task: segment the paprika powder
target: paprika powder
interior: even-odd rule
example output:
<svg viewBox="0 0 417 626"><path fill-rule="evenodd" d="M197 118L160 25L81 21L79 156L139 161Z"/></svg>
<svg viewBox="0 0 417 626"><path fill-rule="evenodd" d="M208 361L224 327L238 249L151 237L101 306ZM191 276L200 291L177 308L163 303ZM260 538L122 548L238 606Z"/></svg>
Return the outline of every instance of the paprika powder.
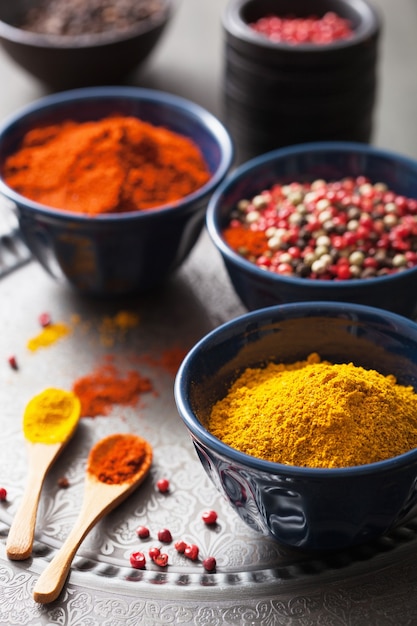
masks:
<svg viewBox="0 0 417 626"><path fill-rule="evenodd" d="M101 120L82 122L67 120L57 124L32 129L26 133L19 149L6 159L3 174L5 182L18 193L32 200L56 209L95 216L112 213L121 213L152 209L166 204L175 203L204 185L210 179L210 173L198 146L190 139L161 126L156 126L134 117L115 115Z"/></svg>
<svg viewBox="0 0 417 626"><path fill-rule="evenodd" d="M118 484L131 481L136 475L145 461L149 464L152 456L149 444L141 438L132 434L116 434L108 437L92 448L87 461L87 472L95 477L101 482L109 484Z"/></svg>

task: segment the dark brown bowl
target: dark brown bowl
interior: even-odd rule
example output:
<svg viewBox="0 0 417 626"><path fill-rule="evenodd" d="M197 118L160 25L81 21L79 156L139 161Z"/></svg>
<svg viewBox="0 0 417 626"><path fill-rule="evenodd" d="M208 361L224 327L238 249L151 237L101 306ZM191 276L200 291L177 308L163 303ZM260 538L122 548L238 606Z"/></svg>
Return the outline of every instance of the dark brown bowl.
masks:
<svg viewBox="0 0 417 626"><path fill-rule="evenodd" d="M163 0L163 7L161 11L135 25L127 31L90 34L74 36L38 34L19 27L26 12L37 4L39 0L13 0L13 2L0 2L0 43L8 55L25 70L50 87L57 90L105 84L115 84L123 80L145 60L156 45L173 13L175 0Z"/></svg>

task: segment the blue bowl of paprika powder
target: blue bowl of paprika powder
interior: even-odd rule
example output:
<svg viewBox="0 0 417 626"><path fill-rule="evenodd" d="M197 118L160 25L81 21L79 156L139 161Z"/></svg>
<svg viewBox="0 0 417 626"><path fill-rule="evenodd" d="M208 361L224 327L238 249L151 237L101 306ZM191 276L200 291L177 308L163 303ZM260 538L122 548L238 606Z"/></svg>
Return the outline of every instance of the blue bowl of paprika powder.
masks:
<svg viewBox="0 0 417 626"><path fill-rule="evenodd" d="M232 141L226 129L214 115L196 104L180 97L159 91L132 87L92 87L63 92L43 98L27 106L4 121L0 127L0 190L16 212L23 237L31 252L49 274L56 278L64 278L80 293L96 296L114 296L138 293L160 285L184 261L196 242L203 227L208 199L231 167L234 154ZM5 161L18 150L24 136L30 131L46 126L59 125L68 120L79 123L101 120L110 116L137 118L142 122L170 131L190 141L198 150L207 170L207 179L201 186L179 199L141 210L102 213L91 215L50 206L30 199L5 182ZM113 184L111 169L97 186L97 198L101 199ZM156 189L163 184L163 177L156 176L152 183ZM105 162L105 155L98 154L97 162ZM151 156L153 148L149 146Z"/></svg>
<svg viewBox="0 0 417 626"><path fill-rule="evenodd" d="M247 313L220 326L201 339L190 351L180 367L175 382L175 398L179 414L187 428L202 466L213 483L243 521L254 530L276 539L282 546L292 549L311 551L342 550L377 541L396 527L411 520L417 514L417 449L377 461L347 466L328 467L294 465L266 460L260 455L245 453L211 433L208 424L213 406L227 395L231 386L247 368L263 368L269 363L290 364L304 360L313 352L333 364L350 364L385 376L394 375L398 384L417 390L417 324L405 317L377 308L351 304L320 301L279 305ZM261 449L269 434L259 429L256 440ZM396 438L396 431L383 438L390 447ZM362 429L365 441L372 430ZM376 452L369 443L369 459ZM242 407L247 405L242 388ZM361 444L353 439L354 450ZM355 421L361 417L352 411ZM349 430L345 438L353 437ZM317 443L317 455L322 447ZM311 421L315 409L311 407ZM312 436L306 431L305 438Z"/></svg>
<svg viewBox="0 0 417 626"><path fill-rule="evenodd" d="M249 310L288 303L320 300L349 302L382 308L412 318L417 312L417 161L403 155L361 143L332 141L307 143L274 150L240 165L217 189L210 200L207 213L208 233L221 255L235 291ZM316 184L318 180L326 183L320 192L323 197L313 201L307 195L282 202L273 200L267 208L268 214L259 207L246 218L245 211L238 208L241 202L259 203L273 187L297 185L297 195L303 185ZM374 194L373 198L360 197L356 194L357 182L348 193L341 189L344 198L336 199L328 184L333 182L342 187L342 181L349 178L364 183L363 194ZM233 219L242 220L247 221L240 246L234 245L225 234ZM262 239L258 255L246 235L259 228ZM313 272L313 263L321 259L329 263ZM268 230L272 226L281 241L274 241ZM382 183L388 189L387 193L377 190Z"/></svg>

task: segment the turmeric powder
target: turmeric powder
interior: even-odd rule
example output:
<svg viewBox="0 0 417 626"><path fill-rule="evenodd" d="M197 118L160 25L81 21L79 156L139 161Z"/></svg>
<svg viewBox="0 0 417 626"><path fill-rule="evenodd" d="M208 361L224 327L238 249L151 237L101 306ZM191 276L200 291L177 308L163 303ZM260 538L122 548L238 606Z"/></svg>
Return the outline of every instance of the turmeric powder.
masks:
<svg viewBox="0 0 417 626"><path fill-rule="evenodd" d="M288 364L269 363L265 368L249 368L234 382L226 396L215 404L208 419L208 430L228 445L250 455L270 461L296 466L323 468L334 468L368 464L399 455L417 447L417 395L412 387L399 385L393 375L385 376L374 370L368 370L350 363L334 364L324 361L316 354L312 354L306 360Z"/></svg>
<svg viewBox="0 0 417 626"><path fill-rule="evenodd" d="M42 329L37 335L28 340L27 347L30 351L34 352L41 348L45 348L50 346L62 338L68 335L71 331L67 324L59 322L57 323L49 324Z"/></svg>
<svg viewBox="0 0 417 626"><path fill-rule="evenodd" d="M80 401L74 393L54 388L48 388L32 398L28 403L25 409L23 420L23 430L25 438L32 443L54 444L64 442L69 438L74 431L78 423L80 415Z"/></svg>

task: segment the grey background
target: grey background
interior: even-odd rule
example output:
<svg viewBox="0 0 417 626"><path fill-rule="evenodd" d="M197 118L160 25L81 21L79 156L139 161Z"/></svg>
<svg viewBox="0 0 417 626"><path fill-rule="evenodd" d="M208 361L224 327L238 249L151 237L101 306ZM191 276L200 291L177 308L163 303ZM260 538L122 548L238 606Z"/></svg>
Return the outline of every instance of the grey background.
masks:
<svg viewBox="0 0 417 626"><path fill-rule="evenodd" d="M175 93L195 101L222 118L221 96L223 63L223 37L221 17L228 0L177 0L177 9L174 17L157 48L128 83L136 85L156 88ZM378 104L375 113L374 144L417 158L417 0L372 0L373 5L381 12L383 27L380 44ZM44 86L17 66L0 50L0 120L21 106L48 93Z"/></svg>

